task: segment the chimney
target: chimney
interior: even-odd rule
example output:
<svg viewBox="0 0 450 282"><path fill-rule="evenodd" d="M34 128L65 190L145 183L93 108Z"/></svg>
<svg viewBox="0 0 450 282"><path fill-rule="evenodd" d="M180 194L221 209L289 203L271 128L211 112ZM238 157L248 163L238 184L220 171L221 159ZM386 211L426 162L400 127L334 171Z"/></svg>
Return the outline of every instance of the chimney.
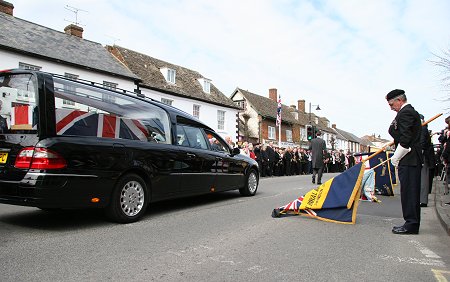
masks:
<svg viewBox="0 0 450 282"><path fill-rule="evenodd" d="M70 24L64 28L65 33L71 35L76 36L80 38L82 38L83 30L84 32L83 28L73 24Z"/></svg>
<svg viewBox="0 0 450 282"><path fill-rule="evenodd" d="M14 5L8 2L1 0L0 1L0 12L3 13L13 16Z"/></svg>
<svg viewBox="0 0 450 282"><path fill-rule="evenodd" d="M301 112L305 113L305 100L298 100L298 110Z"/></svg>
<svg viewBox="0 0 450 282"><path fill-rule="evenodd" d="M332 124L332 128L335 129L336 129L336 124Z"/></svg>
<svg viewBox="0 0 450 282"><path fill-rule="evenodd" d="M269 98L276 102L278 102L277 88L276 90L276 88L273 88L269 89Z"/></svg>

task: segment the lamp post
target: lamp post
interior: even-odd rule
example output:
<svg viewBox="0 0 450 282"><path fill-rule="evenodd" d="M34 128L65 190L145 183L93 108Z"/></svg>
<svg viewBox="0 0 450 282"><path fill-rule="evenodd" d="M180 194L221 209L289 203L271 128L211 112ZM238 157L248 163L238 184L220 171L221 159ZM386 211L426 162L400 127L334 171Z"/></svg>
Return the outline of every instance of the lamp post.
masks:
<svg viewBox="0 0 450 282"><path fill-rule="evenodd" d="M316 105L312 105L310 102L309 104L309 123L311 126L311 106L317 106L316 109L317 110L321 110L318 104Z"/></svg>
<svg viewBox="0 0 450 282"><path fill-rule="evenodd" d="M307 134L307 140L311 140L316 137L314 136L316 135L315 128L316 127L312 126L311 117L311 106L317 106L316 110L321 110L319 106L320 105L312 105L310 102L309 104L309 124L310 125L306 126Z"/></svg>

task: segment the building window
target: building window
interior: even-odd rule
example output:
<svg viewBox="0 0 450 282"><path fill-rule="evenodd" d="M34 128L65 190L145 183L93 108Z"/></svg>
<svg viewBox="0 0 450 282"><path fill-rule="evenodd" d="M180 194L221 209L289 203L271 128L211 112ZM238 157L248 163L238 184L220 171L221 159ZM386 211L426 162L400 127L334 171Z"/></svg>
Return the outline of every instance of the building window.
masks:
<svg viewBox="0 0 450 282"><path fill-rule="evenodd" d="M108 88L106 89L116 90L116 89L118 85L117 83L109 82L107 81L103 81L103 87ZM106 94L102 94L102 101L104 101L110 103L115 103L115 97L111 95Z"/></svg>
<svg viewBox="0 0 450 282"><path fill-rule="evenodd" d="M167 81L170 83L175 84L176 72L174 69L167 69Z"/></svg>
<svg viewBox="0 0 450 282"><path fill-rule="evenodd" d="M74 86L64 84L64 92L69 93L73 95L76 93L76 90ZM71 100L63 99L63 106L73 107L75 106L75 102ZM64 76L72 80L78 80L79 76L74 74L69 73L65 73Z"/></svg>
<svg viewBox="0 0 450 282"><path fill-rule="evenodd" d="M271 126L268 126L268 139L270 139L275 140L276 138L276 132L275 127Z"/></svg>
<svg viewBox="0 0 450 282"><path fill-rule="evenodd" d="M164 98L161 98L161 102L167 105L168 105L172 106L173 100L168 99Z"/></svg>
<svg viewBox="0 0 450 282"><path fill-rule="evenodd" d="M286 138L287 142L292 142L292 131L290 130L286 130Z"/></svg>
<svg viewBox="0 0 450 282"><path fill-rule="evenodd" d="M237 107L238 106L241 110L245 110L246 105L245 100L237 100L239 101L234 101Z"/></svg>
<svg viewBox="0 0 450 282"><path fill-rule="evenodd" d="M112 90L116 90L116 89L118 85L119 84L111 82L105 81L103 81L103 85L104 87Z"/></svg>
<svg viewBox="0 0 450 282"><path fill-rule="evenodd" d="M218 127L217 125L218 130L224 130L225 128L225 111L218 110L217 113L218 123Z"/></svg>
<svg viewBox="0 0 450 282"><path fill-rule="evenodd" d="M200 105L198 105L194 104L193 107L193 116L197 118L199 118L200 110Z"/></svg>
<svg viewBox="0 0 450 282"><path fill-rule="evenodd" d="M167 82L172 83L170 84L175 84L176 82L176 71L177 70L166 67L164 67L160 69L160 70Z"/></svg>
<svg viewBox="0 0 450 282"><path fill-rule="evenodd" d="M210 94L210 80L205 78L201 78L199 79L198 80L201 85L202 85L203 91L204 92Z"/></svg>
<svg viewBox="0 0 450 282"><path fill-rule="evenodd" d="M38 66L25 63L19 62L19 67L20 69L36 71L39 71L43 68L39 66Z"/></svg>

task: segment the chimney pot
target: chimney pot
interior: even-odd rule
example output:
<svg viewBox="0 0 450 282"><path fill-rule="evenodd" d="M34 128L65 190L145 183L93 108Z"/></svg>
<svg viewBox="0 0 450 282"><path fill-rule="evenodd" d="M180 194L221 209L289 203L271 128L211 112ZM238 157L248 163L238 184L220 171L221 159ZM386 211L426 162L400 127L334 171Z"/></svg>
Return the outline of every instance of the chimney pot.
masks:
<svg viewBox="0 0 450 282"><path fill-rule="evenodd" d="M276 102L278 102L277 88L276 90L276 88L273 88L269 89L269 98Z"/></svg>
<svg viewBox="0 0 450 282"><path fill-rule="evenodd" d="M64 28L64 32L67 34L79 37L80 38L82 38L83 30L84 32L83 28L73 24L70 24Z"/></svg>
<svg viewBox="0 0 450 282"><path fill-rule="evenodd" d="M1 0L0 1L0 12L3 13L13 16L14 5L8 2Z"/></svg>
<svg viewBox="0 0 450 282"><path fill-rule="evenodd" d="M336 124L332 124L332 128L335 129L336 129Z"/></svg>

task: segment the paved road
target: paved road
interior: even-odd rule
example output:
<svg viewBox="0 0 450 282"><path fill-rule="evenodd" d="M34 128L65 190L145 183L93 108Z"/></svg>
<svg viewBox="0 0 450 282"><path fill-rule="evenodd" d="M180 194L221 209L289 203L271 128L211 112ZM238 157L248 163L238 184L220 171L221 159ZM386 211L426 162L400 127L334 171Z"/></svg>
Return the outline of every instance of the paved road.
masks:
<svg viewBox="0 0 450 282"><path fill-rule="evenodd" d="M100 211L65 211L58 213L49 213L33 208L0 205L0 274L3 281L181 281L413 281L450 281L450 239L437 220L434 207L423 208L422 228L419 235L395 235L391 233L391 227L402 223L399 196L381 198L382 204L362 202L358 211L357 224L351 225L330 223L303 217L293 217L273 219L270 215L273 208L283 205L313 188L309 176L294 176L290 177L263 179L256 197L240 197L237 191L154 204L141 222L127 225L120 225L106 222ZM325 180L334 175L326 173Z"/></svg>

